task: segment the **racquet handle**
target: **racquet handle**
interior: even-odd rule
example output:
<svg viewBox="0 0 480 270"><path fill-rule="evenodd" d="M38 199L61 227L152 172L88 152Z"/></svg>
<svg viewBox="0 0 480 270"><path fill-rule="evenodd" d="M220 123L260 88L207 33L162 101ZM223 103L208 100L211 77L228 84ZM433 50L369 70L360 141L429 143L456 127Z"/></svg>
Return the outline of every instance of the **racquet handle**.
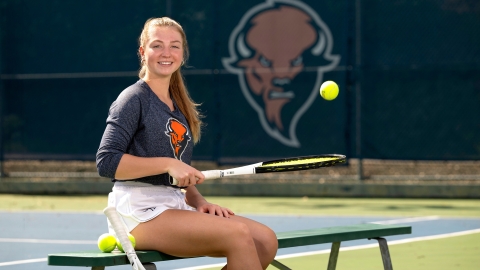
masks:
<svg viewBox="0 0 480 270"><path fill-rule="evenodd" d="M107 206L103 211L109 220L114 230L116 235L122 246L132 267L132 270L145 270L145 269L138 258L132 244L131 243L123 224L114 206Z"/></svg>
<svg viewBox="0 0 480 270"><path fill-rule="evenodd" d="M209 170L205 171L202 171L202 173L205 177L205 180L210 180L220 178L222 177L221 172L221 170Z"/></svg>
<svg viewBox="0 0 480 270"><path fill-rule="evenodd" d="M210 180L220 178L222 177L221 170L208 170L206 171L202 171L202 173L205 177L205 180ZM178 185L178 180L172 177L171 179L170 177L170 184L174 185Z"/></svg>

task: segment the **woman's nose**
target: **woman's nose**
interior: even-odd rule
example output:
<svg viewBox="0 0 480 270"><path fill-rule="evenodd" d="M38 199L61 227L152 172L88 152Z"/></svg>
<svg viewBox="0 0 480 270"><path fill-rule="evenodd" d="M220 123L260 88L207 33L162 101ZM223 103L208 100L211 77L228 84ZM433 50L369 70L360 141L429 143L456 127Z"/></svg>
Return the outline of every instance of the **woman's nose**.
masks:
<svg viewBox="0 0 480 270"><path fill-rule="evenodd" d="M167 57L171 55L170 50L169 48L164 48L162 51L161 55L163 56L167 56Z"/></svg>

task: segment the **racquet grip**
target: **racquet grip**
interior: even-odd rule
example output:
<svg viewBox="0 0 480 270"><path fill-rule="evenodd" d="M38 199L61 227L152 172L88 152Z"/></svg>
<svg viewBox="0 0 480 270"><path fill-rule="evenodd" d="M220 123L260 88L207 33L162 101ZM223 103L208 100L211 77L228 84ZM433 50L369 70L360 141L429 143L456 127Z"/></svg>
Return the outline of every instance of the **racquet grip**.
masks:
<svg viewBox="0 0 480 270"><path fill-rule="evenodd" d="M202 171L202 173L205 177L205 180L209 180L216 179L222 177L221 174L221 170L209 170L205 171ZM172 177L170 179L170 184L174 185L178 185L178 180Z"/></svg>
<svg viewBox="0 0 480 270"><path fill-rule="evenodd" d="M209 170L207 171L202 171L202 173L205 177L205 180L210 180L214 179L221 178L221 170Z"/></svg>

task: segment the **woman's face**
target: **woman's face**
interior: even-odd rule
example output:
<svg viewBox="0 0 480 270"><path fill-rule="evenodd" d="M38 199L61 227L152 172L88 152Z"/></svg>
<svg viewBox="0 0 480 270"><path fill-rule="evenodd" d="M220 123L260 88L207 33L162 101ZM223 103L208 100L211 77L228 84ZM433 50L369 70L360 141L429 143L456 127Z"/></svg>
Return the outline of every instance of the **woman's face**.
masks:
<svg viewBox="0 0 480 270"><path fill-rule="evenodd" d="M181 35L174 27L160 26L155 26L150 28L148 35L149 38L144 48L140 48L140 52L144 57L147 68L146 76L151 79L154 78L169 77L181 66L183 59L183 44Z"/></svg>

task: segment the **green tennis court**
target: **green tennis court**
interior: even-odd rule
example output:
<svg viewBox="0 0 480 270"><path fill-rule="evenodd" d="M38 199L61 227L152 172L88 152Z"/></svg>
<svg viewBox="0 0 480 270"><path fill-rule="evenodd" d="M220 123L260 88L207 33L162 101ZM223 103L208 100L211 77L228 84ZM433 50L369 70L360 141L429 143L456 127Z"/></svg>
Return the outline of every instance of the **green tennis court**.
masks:
<svg viewBox="0 0 480 270"><path fill-rule="evenodd" d="M480 217L480 200L458 199L379 199L357 198L310 198L306 197L300 198L266 197L206 197L209 201L222 205L226 205L235 212L242 213L284 214L295 215L360 215L383 216L418 216L433 215L459 217ZM22 211L27 210L58 211L101 211L107 203L107 196L73 196L53 196L0 194L0 210Z"/></svg>
<svg viewBox="0 0 480 270"><path fill-rule="evenodd" d="M435 215L449 217L480 217L480 200L441 200L419 199L347 199L343 198L333 199L305 198L301 199L285 198L270 198L251 200L247 198L233 198L229 200L240 210L265 212L264 213L279 211L283 209L283 213L311 215L318 213L329 215L368 215L391 216L425 216ZM477 269L480 264L480 231L474 234L433 240L427 240L395 245L390 244L390 251L395 269ZM379 251L377 247L340 252L337 269L384 269L379 256ZM305 256L279 260L293 269L326 269L329 253ZM220 203L230 199L224 198L213 198ZM277 269L270 265L269 269ZM217 267L208 269L221 269ZM480 225L480 218L477 223Z"/></svg>
<svg viewBox="0 0 480 270"><path fill-rule="evenodd" d="M480 264L479 252L480 248L480 233L469 235L436 240L423 241L399 245L390 245L390 251L395 269L425 269L429 270L446 269L477 269ZM372 247L359 250L349 251L341 251L337 265L337 269L341 270L346 269L384 269L379 255L379 251L377 247ZM324 254L300 256L288 259L279 259L280 262L294 269L325 269L328 263L329 253ZM202 268L211 270L216 269L221 269L221 267L216 267L212 268ZM267 269L277 269L271 266Z"/></svg>
<svg viewBox="0 0 480 270"><path fill-rule="evenodd" d="M475 269L479 264L480 232L454 236L457 232L480 230L480 200L441 200L419 199L356 199L334 198L276 198L244 197L207 197L209 201L230 207L238 214L249 215L266 223L273 224L276 230L285 230L310 224L310 226L342 223L342 225L355 223L385 220L404 222L412 222L413 232L418 234L404 237L408 239L390 240L390 251L395 269L462 269ZM74 221L87 217L93 212L102 219L100 211L106 204L106 196L48 196L0 195L0 210L7 219L17 213L30 213L27 218L32 218L35 213L49 213L66 216L71 220L65 236L68 240L83 229L81 224ZM346 248L350 250L340 252L337 269L383 269L378 249L370 247L366 243ZM295 269L325 269L328 261L328 247L319 250L279 254L279 261ZM52 232L41 228L40 223L34 231L26 231L24 235L33 235L43 232L35 238L49 239L57 237ZM172 268L173 269L221 269L216 263L200 262L195 266ZM28 264L19 264L5 269L42 269L44 262ZM11 258L1 258L0 267L4 264L13 261ZM87 233L84 240L95 242L95 237ZM103 220L91 230L103 230ZM91 246L81 246L76 248L90 249L95 247L93 243ZM2 240L12 236L1 235ZM114 267L110 269L128 269ZM19 243L11 243L13 247ZM461 226L468 223L469 227ZM160 270L163 264L158 264ZM12 222L16 218L9 218Z"/></svg>
<svg viewBox="0 0 480 270"><path fill-rule="evenodd" d="M479 249L480 251L480 233L470 235L447 238L445 239L422 241L412 243L396 245L390 245L390 251L392 258L394 269L429 269L433 270L444 269L477 269L480 264ZM382 261L379 256L379 251L377 247L358 250L340 252L339 259L337 265L337 270L350 269L383 269ZM305 256L279 260L293 269L326 269L329 254ZM209 269L221 269L219 268L206 268ZM267 269L275 269L273 266Z"/></svg>

